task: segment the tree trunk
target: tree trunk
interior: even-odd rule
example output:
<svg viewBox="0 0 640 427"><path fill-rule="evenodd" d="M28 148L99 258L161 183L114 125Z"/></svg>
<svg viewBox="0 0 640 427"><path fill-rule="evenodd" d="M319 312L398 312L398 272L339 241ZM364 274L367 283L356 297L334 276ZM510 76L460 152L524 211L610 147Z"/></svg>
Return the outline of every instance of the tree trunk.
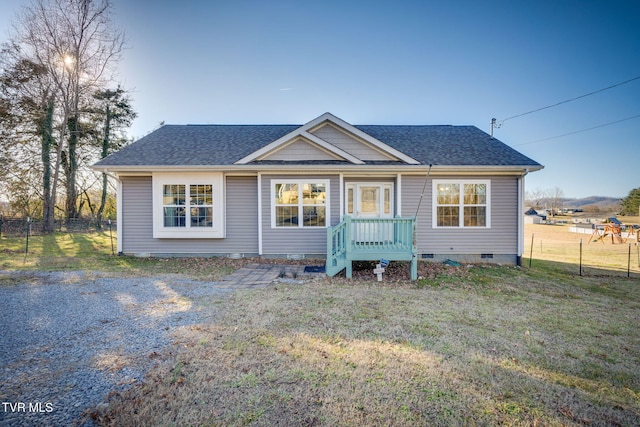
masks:
<svg viewBox="0 0 640 427"><path fill-rule="evenodd" d="M101 158L105 158L108 154L110 139L111 116L111 112L108 104L106 107L104 135L102 145ZM107 197L107 192L108 178L106 173L102 173L102 189L100 205L97 212L97 225L100 230L102 227L102 217L106 203Z"/></svg>
<svg viewBox="0 0 640 427"><path fill-rule="evenodd" d="M55 164L51 192L50 220L54 223L55 213L55 207L57 199L57 195L60 179L60 173L63 162L63 142L65 138L67 116L65 112L63 119L60 123L58 129L58 142L56 152Z"/></svg>
<svg viewBox="0 0 640 427"><path fill-rule="evenodd" d="M69 220L77 219L79 215L77 206L78 194L76 186L77 162L78 127L79 119L77 113L70 116L68 120L69 140L68 144L66 172L67 176L66 219Z"/></svg>
<svg viewBox="0 0 640 427"><path fill-rule="evenodd" d="M45 107L45 115L41 130L41 154L43 169L43 215L42 228L44 233L51 233L54 228L54 203L52 199L51 174L51 149L53 137L53 124L54 98L50 97L46 102Z"/></svg>

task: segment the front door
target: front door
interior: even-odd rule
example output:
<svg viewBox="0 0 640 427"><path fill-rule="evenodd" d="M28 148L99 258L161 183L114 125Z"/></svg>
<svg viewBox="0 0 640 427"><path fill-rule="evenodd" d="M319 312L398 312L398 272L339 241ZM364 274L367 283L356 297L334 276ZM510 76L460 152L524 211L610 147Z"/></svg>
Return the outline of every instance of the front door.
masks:
<svg viewBox="0 0 640 427"><path fill-rule="evenodd" d="M345 214L357 218L367 219L368 218L393 218L394 207L393 204L393 183L346 183L346 189ZM392 237L392 228L378 223L359 223L354 225L353 234L355 240L360 241L378 242L388 240Z"/></svg>

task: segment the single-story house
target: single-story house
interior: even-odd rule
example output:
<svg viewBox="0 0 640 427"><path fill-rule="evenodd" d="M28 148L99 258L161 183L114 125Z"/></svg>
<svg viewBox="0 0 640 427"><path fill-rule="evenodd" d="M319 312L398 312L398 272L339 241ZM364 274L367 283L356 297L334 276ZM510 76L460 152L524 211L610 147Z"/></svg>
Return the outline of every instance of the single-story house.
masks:
<svg viewBox="0 0 640 427"><path fill-rule="evenodd" d="M525 214L525 223L528 224L540 224L544 221L546 221L547 216L543 214L538 213L534 208L530 208L525 211L524 216Z"/></svg>
<svg viewBox="0 0 640 427"><path fill-rule="evenodd" d="M165 125L96 163L93 167L117 178L118 253L157 256L214 256L315 257L340 256L337 239L381 249L382 256L398 248L399 239L413 247L411 257L390 259L454 260L464 262L519 263L524 250L524 178L530 172L540 170L543 166L473 126L431 125L352 125L328 112L302 125ZM404 228L407 217L411 221L409 233ZM351 224L347 228L337 229L347 221ZM361 259L376 259L378 253Z"/></svg>

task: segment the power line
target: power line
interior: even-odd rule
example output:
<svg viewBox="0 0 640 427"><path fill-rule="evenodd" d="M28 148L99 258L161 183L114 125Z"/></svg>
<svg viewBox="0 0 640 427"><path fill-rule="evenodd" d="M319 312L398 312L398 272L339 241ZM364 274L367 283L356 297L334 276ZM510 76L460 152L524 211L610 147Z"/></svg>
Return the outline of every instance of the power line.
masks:
<svg viewBox="0 0 640 427"><path fill-rule="evenodd" d="M595 126L588 128L559 135L542 139L527 142L519 144L514 144L514 146L518 146L541 142L563 137L576 134L607 126L633 119L640 117L640 113L636 115L632 116L618 120Z"/></svg>
<svg viewBox="0 0 640 427"><path fill-rule="evenodd" d="M569 99L550 105L533 110L523 113L508 117L500 121L495 127L499 127L506 121L515 118L530 114L554 107L570 102L592 95L626 84L636 80L640 80L640 75L635 77L627 80L589 93Z"/></svg>

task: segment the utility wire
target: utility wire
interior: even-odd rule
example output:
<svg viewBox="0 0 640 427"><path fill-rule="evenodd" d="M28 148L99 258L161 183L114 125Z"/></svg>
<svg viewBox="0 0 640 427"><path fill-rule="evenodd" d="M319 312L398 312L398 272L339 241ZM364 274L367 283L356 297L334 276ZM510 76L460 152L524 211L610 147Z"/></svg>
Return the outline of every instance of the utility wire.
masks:
<svg viewBox="0 0 640 427"><path fill-rule="evenodd" d="M543 107L523 113L508 117L499 121L496 127L500 127L505 121L515 118L530 114L561 105L570 102L592 95L626 84L636 80L640 80L640 75L630 79L595 91L579 96L569 99L547 106Z"/></svg>
<svg viewBox="0 0 640 427"><path fill-rule="evenodd" d="M633 119L640 117L640 113L636 115L632 116L618 120L599 125L592 127L555 136L537 140L527 142L519 144L514 144L514 146L518 146L541 142L563 137L576 134L607 126Z"/></svg>
<svg viewBox="0 0 640 427"><path fill-rule="evenodd" d="M417 220L419 211L426 188L428 179L429 179L432 166L432 164L429 164L429 168L425 179L422 191L416 211L415 217Z"/></svg>

